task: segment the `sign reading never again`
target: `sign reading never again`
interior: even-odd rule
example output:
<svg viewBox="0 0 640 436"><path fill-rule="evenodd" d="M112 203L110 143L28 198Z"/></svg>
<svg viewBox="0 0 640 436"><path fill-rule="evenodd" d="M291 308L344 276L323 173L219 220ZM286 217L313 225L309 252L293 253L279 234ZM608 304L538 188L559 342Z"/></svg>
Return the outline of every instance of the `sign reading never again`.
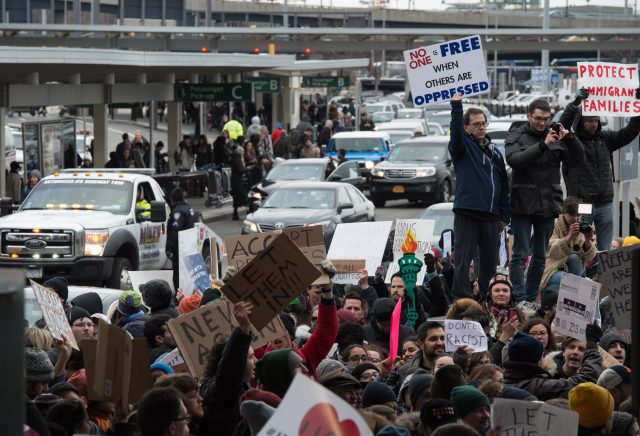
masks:
<svg viewBox="0 0 640 436"><path fill-rule="evenodd" d="M174 93L176 101L189 102L212 101L218 102L235 101L254 101L253 90L253 85L249 83L210 84L206 83L198 84L182 83L175 85Z"/></svg>

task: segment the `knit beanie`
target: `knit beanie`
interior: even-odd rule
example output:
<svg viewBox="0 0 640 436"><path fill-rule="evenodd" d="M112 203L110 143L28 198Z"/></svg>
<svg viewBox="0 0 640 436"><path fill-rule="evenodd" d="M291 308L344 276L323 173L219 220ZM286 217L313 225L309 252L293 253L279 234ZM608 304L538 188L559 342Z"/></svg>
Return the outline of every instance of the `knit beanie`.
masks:
<svg viewBox="0 0 640 436"><path fill-rule="evenodd" d="M338 324L349 323L357 323L355 316L351 311L343 309L339 309L337 313Z"/></svg>
<svg viewBox="0 0 640 436"><path fill-rule="evenodd" d="M84 309L91 314L98 313L102 313L104 308L102 300L97 292L86 292L74 298L70 301L70 305L80 307Z"/></svg>
<svg viewBox="0 0 640 436"><path fill-rule="evenodd" d="M260 401L265 403L272 407L277 408L281 401L281 398L274 394L273 393L254 388L251 388L244 393L240 399L241 403L247 400Z"/></svg>
<svg viewBox="0 0 640 436"><path fill-rule="evenodd" d="M544 351L544 347L542 343L535 338L527 334L521 332L517 332L508 347L508 357L510 361L525 362L537 364L542 356Z"/></svg>
<svg viewBox="0 0 640 436"><path fill-rule="evenodd" d="M217 300L221 297L221 293L216 289L212 288L208 288L203 292L200 303L200 306L203 306L209 303Z"/></svg>
<svg viewBox="0 0 640 436"><path fill-rule="evenodd" d="M276 410L275 408L261 401L247 400L240 404L240 414L246 421L249 426L252 436L256 436L268 421Z"/></svg>
<svg viewBox="0 0 640 436"><path fill-rule="evenodd" d="M466 385L466 381L462 369L457 365L445 365L438 370L434 376L431 386L432 398L437 398L450 399L452 391L456 386Z"/></svg>
<svg viewBox="0 0 640 436"><path fill-rule="evenodd" d="M624 237L622 247L625 247L640 244L640 240L638 237L634 236L629 236L625 238Z"/></svg>
<svg viewBox="0 0 640 436"><path fill-rule="evenodd" d="M319 383L330 390L336 387L348 387L361 388L360 382L351 375L347 373L338 372L334 372L318 380Z"/></svg>
<svg viewBox="0 0 640 436"><path fill-rule="evenodd" d="M169 284L169 283L164 280L158 279L154 279L138 286L145 303L152 312L163 309L171 306L173 293Z"/></svg>
<svg viewBox="0 0 640 436"><path fill-rule="evenodd" d="M456 386L452 391L450 400L454 407L459 418L463 418L473 411L481 407L490 407L490 403L487 396L476 388L470 385L465 385L461 386Z"/></svg>
<svg viewBox="0 0 640 436"><path fill-rule="evenodd" d="M615 411L613 413L613 419L611 432L608 434L613 435L626 435L630 434L630 429L633 424L635 420L631 414L625 412Z"/></svg>
<svg viewBox="0 0 640 436"><path fill-rule="evenodd" d="M43 286L50 288L55 291L62 300L66 302L68 298L68 282L66 278L62 277L53 277L43 283Z"/></svg>
<svg viewBox="0 0 640 436"><path fill-rule="evenodd" d="M340 361L333 359L323 359L318 365L316 369L317 378L321 378L326 376L333 372L346 372L346 367Z"/></svg>
<svg viewBox="0 0 640 436"><path fill-rule="evenodd" d="M628 347L628 343L622 336L615 332L611 331L604 334L600 340L599 344L604 350L608 350L613 342L619 342L624 345L625 349L629 348Z"/></svg>
<svg viewBox="0 0 640 436"><path fill-rule="evenodd" d="M577 385L569 391L569 408L579 414L579 426L589 429L598 429L604 426L612 416L614 408L614 400L610 393L605 389L591 382L585 382Z"/></svg>
<svg viewBox="0 0 640 436"><path fill-rule="evenodd" d="M25 378L27 382L40 382L47 383L54 379L54 368L46 352L36 348L26 347L24 353Z"/></svg>
<svg viewBox="0 0 640 436"><path fill-rule="evenodd" d="M457 415L453 406L449 400L438 398L437 399L433 399L424 404L420 412L420 421L432 431L440 426L457 422Z"/></svg>
<svg viewBox="0 0 640 436"><path fill-rule="evenodd" d="M199 293L195 293L188 296L183 297L179 304L178 310L180 315L185 314L197 309L200 305L202 297Z"/></svg>
<svg viewBox="0 0 640 436"><path fill-rule="evenodd" d="M74 392L79 395L80 395L79 391L77 390L75 386L67 382L58 382L49 388L48 392L51 394L59 396L65 392L70 392L68 391Z"/></svg>
<svg viewBox="0 0 640 436"><path fill-rule="evenodd" d="M411 434L407 428L396 425L386 425L376 433L376 436L411 436Z"/></svg>
<svg viewBox="0 0 640 436"><path fill-rule="evenodd" d="M73 307L68 311L67 316L70 326L73 326L74 322L80 319L85 318L91 318L91 317L90 313L81 307Z"/></svg>
<svg viewBox="0 0 640 436"><path fill-rule="evenodd" d="M622 365L614 365L604 370L600 375L597 381L598 385L608 390L614 388L622 383L631 384L631 376L628 369Z"/></svg>
<svg viewBox="0 0 640 436"><path fill-rule="evenodd" d="M291 315L283 311L279 313L280 320L281 320L283 325L289 334L290 337L293 338L295 337L295 330L296 326L295 325L295 321Z"/></svg>
<svg viewBox="0 0 640 436"><path fill-rule="evenodd" d="M292 348L272 351L267 353L257 362L256 369L256 375L263 385L264 389L277 395L282 398L286 392L294 377L294 370L302 363L302 359Z"/></svg>
<svg viewBox="0 0 640 436"><path fill-rule="evenodd" d="M373 364L369 362L358 365L354 368L350 373L353 377L359 380L362 375L366 370L370 369L374 369L379 373L380 373L380 369Z"/></svg>
<svg viewBox="0 0 640 436"><path fill-rule="evenodd" d="M391 387L385 383L376 381L373 381L368 383L363 392L362 399L362 407L365 408L374 405L383 405L390 402L396 402L396 396Z"/></svg>
<svg viewBox="0 0 640 436"><path fill-rule="evenodd" d="M408 386L408 390L412 406L416 404L419 397L424 391L432 387L434 378L431 374L415 374L410 381Z"/></svg>
<svg viewBox="0 0 640 436"><path fill-rule="evenodd" d="M121 292L118 302L117 310L120 314L126 316L132 315L137 313L141 310L142 302L142 296L139 292L131 290Z"/></svg>

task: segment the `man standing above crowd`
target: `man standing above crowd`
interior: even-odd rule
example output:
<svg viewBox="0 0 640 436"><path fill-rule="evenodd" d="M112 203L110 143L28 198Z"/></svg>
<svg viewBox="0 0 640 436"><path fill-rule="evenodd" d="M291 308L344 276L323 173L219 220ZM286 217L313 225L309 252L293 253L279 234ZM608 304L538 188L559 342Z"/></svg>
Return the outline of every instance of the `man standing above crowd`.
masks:
<svg viewBox="0 0 640 436"><path fill-rule="evenodd" d="M457 176L454 206L454 234L455 270L452 291L454 298L472 297L472 289L469 277L470 262L478 252L481 260L477 277L482 299L487 295L489 281L495 272L498 261L501 225L506 226L509 221L508 186L504 159L498 150L494 148L486 133L488 124L485 115L480 109L470 108L463 114L461 96L456 92L451 102L451 136L448 148L453 161Z"/></svg>
<svg viewBox="0 0 640 436"><path fill-rule="evenodd" d="M545 254L555 218L561 213L563 194L560 182L560 163L570 167L582 165L585 159L584 149L580 141L560 124L556 123L550 129L551 108L547 100L539 99L531 102L527 115L527 123L511 131L505 141L507 163L512 167L511 208L512 216L511 225L514 236L513 254L510 265L510 275L517 301L528 301L532 302L536 299L545 264ZM525 284L524 276L525 262L531 252L531 256ZM456 233L456 241L461 238Z"/></svg>
<svg viewBox="0 0 640 436"><path fill-rule="evenodd" d="M583 221L595 225L598 251L609 250L613 235L613 179L611 163L612 159L612 153L631 142L640 132L640 116L632 117L626 127L619 130L603 130L599 116L582 116L580 106L581 102L589 97L588 89L581 89L576 96L575 100L567 105L559 121L566 129L570 129L573 124L575 133L582 143L584 147L586 158L584 164L577 166L563 166L563 174L568 196L576 196L584 202L593 204L593 214L583 216ZM636 99L640 99L640 87L636 91Z"/></svg>

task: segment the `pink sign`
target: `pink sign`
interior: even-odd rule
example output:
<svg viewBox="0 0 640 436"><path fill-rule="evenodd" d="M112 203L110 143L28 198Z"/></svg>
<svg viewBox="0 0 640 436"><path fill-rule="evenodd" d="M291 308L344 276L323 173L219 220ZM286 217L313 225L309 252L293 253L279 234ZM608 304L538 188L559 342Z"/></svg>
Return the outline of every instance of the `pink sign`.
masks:
<svg viewBox="0 0 640 436"><path fill-rule="evenodd" d="M389 348L390 354L389 359L392 365L394 365L397 354L399 338L399 331L401 314L402 304L402 298L400 298L397 303L393 311L391 320L390 337L390 341Z"/></svg>

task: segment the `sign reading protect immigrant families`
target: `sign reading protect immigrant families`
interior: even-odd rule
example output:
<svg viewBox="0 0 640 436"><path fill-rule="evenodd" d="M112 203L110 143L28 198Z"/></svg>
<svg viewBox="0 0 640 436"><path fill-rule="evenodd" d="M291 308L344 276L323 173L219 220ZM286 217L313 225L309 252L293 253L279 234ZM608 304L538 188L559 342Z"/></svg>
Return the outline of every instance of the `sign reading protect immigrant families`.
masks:
<svg viewBox="0 0 640 436"><path fill-rule="evenodd" d="M488 93L490 87L485 62L485 57L482 47L480 35L474 35L468 37L404 51L404 57L414 106L419 107L450 100L456 92L466 97L473 95Z"/></svg>
<svg viewBox="0 0 640 436"><path fill-rule="evenodd" d="M582 109L583 115L614 116L618 117L635 116L640 115L640 100L635 99L635 92L638 87L638 67L634 64L627 64L596 62L578 62L578 88L588 89L590 97L582 102Z"/></svg>

